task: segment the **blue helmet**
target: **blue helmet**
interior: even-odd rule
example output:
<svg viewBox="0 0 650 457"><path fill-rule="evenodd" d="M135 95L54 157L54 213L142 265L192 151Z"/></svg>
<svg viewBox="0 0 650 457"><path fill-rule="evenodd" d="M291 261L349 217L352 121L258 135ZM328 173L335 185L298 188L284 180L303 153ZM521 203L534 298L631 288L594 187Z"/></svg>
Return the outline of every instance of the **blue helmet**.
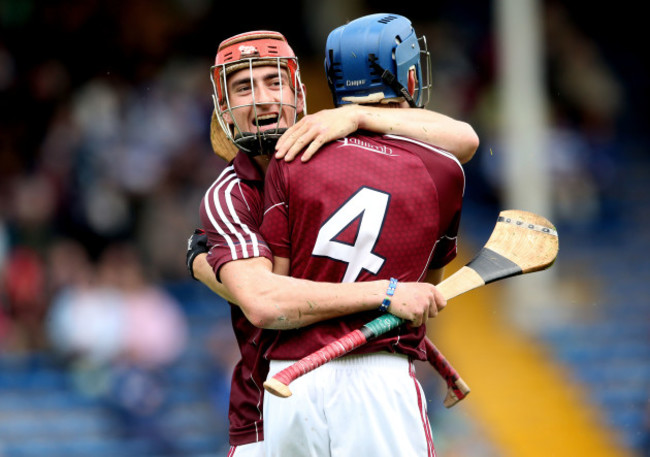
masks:
<svg viewBox="0 0 650 457"><path fill-rule="evenodd" d="M326 44L325 69L329 86L336 106L348 103L373 103L404 98L413 107L424 107L428 101L430 85L428 80L430 72L430 60L424 37L418 38L409 19L401 15L380 13L361 17L333 30L329 35Z"/></svg>

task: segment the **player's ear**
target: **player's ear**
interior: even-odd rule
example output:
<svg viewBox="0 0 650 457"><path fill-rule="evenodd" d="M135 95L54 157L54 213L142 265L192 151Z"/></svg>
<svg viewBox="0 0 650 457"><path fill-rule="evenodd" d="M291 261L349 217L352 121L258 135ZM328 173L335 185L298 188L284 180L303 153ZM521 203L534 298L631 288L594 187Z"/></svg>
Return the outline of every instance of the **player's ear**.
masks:
<svg viewBox="0 0 650 457"><path fill-rule="evenodd" d="M300 89L298 94L297 107L297 113L303 113L305 109L306 101L306 88L305 84L301 84Z"/></svg>
<svg viewBox="0 0 650 457"><path fill-rule="evenodd" d="M411 67L408 72L407 87L407 89L410 95L413 96L415 92L415 88L417 84L417 77L415 67Z"/></svg>
<svg viewBox="0 0 650 457"><path fill-rule="evenodd" d="M224 108L227 108L224 106L221 111L222 117L225 123L232 125L234 122L232 118L230 110Z"/></svg>

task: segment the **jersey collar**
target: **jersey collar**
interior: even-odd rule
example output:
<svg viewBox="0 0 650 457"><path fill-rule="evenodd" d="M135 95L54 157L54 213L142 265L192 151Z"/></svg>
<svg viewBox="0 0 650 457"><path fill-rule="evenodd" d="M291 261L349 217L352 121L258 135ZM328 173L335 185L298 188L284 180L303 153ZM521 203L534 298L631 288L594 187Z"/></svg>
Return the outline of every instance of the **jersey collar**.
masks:
<svg viewBox="0 0 650 457"><path fill-rule="evenodd" d="M261 182L265 179L257 164L245 153L245 152L241 151L234 157L233 163L236 174L241 179L249 181L257 181Z"/></svg>

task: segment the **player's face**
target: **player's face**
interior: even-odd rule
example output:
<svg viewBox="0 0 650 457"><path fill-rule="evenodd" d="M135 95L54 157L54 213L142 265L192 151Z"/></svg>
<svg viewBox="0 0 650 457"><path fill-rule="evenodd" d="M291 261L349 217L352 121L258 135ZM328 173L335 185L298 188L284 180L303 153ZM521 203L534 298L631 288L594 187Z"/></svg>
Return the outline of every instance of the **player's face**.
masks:
<svg viewBox="0 0 650 457"><path fill-rule="evenodd" d="M279 72L276 66L258 66L251 69L242 69L228 76L227 86L229 103L234 121L240 130L246 132L253 132L281 128L289 128L295 121L296 112L302 112L303 106L301 97L296 98L289 80L288 72L283 69ZM234 123L230 114L226 111L223 116L227 123Z"/></svg>

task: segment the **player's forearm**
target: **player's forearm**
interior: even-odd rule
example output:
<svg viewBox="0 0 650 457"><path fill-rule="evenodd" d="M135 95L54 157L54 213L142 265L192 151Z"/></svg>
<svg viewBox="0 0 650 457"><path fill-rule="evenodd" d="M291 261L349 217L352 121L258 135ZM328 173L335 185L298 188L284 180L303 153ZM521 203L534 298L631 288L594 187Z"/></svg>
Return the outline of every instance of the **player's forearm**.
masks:
<svg viewBox="0 0 650 457"><path fill-rule="evenodd" d="M262 298L269 304L273 304L278 311L266 323L265 328L283 329L303 327L321 321L369 310L377 309L385 297L388 284L387 280L353 283L333 283L315 282L274 275L276 282L261 294Z"/></svg>
<svg viewBox="0 0 650 457"><path fill-rule="evenodd" d="M456 156L461 163L466 163L472 158L479 145L479 139L475 131L468 123L456 120L448 116L427 109L396 108L392 109L359 105L357 111L359 128L375 132L400 135L422 141L442 148Z"/></svg>
<svg viewBox="0 0 650 457"><path fill-rule="evenodd" d="M257 294L250 299L257 300L256 309L264 312L254 317L247 315L250 321L260 327L282 330L301 327L325 320L369 310L376 310L386 297L389 281L383 280L349 283L327 283L302 280L268 273L268 276L259 277L254 286ZM392 297L388 312L417 326L425 322L428 318L436 316L446 305L445 297L430 283L400 282ZM251 303L247 300L246 307Z"/></svg>
<svg viewBox="0 0 650 457"><path fill-rule="evenodd" d="M230 294L228 290L224 285L217 281L216 276L211 266L207 261L207 254L198 254L194 260L193 265L194 276L201 282L214 292L230 302L234 302L235 298Z"/></svg>
<svg viewBox="0 0 650 457"><path fill-rule="evenodd" d="M298 328L321 321L367 310L376 309L385 297L388 284L387 280L359 283L334 283L316 282L272 274L270 267L270 262L266 265L260 260L249 259L230 263L222 267L221 276L224 283L229 289L249 321L259 328L282 329Z"/></svg>

